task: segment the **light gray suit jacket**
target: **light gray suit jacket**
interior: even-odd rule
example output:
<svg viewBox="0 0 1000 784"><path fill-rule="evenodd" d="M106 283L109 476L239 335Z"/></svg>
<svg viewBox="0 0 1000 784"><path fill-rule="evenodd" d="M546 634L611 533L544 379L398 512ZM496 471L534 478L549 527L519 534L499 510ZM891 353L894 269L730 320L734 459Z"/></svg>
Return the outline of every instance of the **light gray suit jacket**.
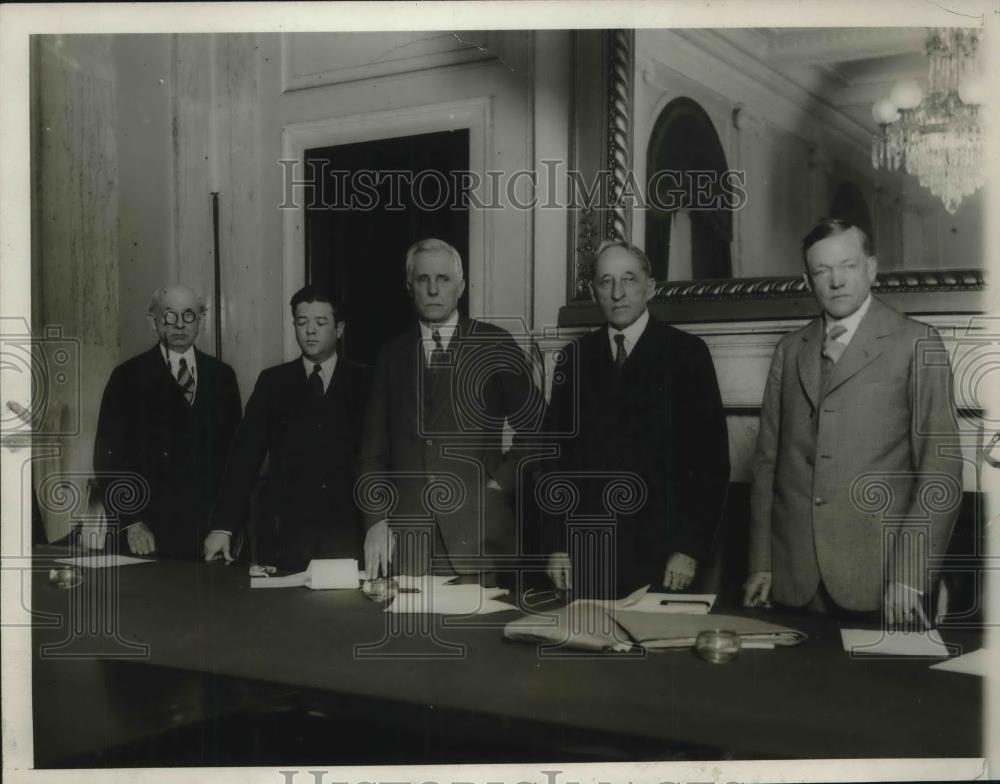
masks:
<svg viewBox="0 0 1000 784"><path fill-rule="evenodd" d="M962 475L956 414L951 394L952 378L946 350L934 328L907 318L875 298L834 370L825 397L821 399L821 348L825 334L822 316L780 340L769 371L760 419L751 500L750 571L772 571L771 599L786 605L803 606L814 596L821 578L834 601L846 610L878 611L887 581L898 581L924 591L933 577L926 569L926 556L945 554L961 501Z"/></svg>

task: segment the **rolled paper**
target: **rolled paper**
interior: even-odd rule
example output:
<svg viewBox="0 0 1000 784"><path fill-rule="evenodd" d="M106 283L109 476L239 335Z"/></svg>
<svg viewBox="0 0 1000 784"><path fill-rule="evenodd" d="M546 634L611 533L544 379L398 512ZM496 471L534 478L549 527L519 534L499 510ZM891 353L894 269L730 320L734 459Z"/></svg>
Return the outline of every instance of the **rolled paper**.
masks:
<svg viewBox="0 0 1000 784"><path fill-rule="evenodd" d="M359 578L358 563L356 559L315 559L309 562L306 584L313 589L359 589Z"/></svg>

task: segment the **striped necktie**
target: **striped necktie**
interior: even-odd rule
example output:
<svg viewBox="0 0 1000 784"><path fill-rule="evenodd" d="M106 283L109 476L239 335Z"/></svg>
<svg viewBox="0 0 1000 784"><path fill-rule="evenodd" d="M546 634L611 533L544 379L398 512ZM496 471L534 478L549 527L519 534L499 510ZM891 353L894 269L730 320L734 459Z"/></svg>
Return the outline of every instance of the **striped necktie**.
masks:
<svg viewBox="0 0 1000 784"><path fill-rule="evenodd" d="M823 344L822 353L824 357L836 364L847 347L844 343L840 342L838 338L847 332L846 328L841 325L834 325L827 334Z"/></svg>
<svg viewBox="0 0 1000 784"><path fill-rule="evenodd" d="M438 329L433 329L432 334L432 338L434 342L434 347L431 353L429 365L433 369L437 369L446 364L447 359L447 355L442 342L440 333Z"/></svg>
<svg viewBox="0 0 1000 784"><path fill-rule="evenodd" d="M177 382L181 388L189 405L193 405L195 394L196 383L194 377L191 373L185 358L181 357L178 363L178 367Z"/></svg>

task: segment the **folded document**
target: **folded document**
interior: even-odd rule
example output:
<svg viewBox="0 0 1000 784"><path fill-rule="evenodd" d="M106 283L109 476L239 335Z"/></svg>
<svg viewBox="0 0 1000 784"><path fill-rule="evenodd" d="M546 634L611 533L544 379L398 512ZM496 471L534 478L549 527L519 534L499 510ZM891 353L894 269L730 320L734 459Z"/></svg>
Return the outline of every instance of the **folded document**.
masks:
<svg viewBox="0 0 1000 784"><path fill-rule="evenodd" d="M397 614L435 614L458 615L487 614L515 609L511 604L497 600L510 592L500 588L486 588L476 583L451 584L452 577L427 575L399 580L400 592L385 611Z"/></svg>
<svg viewBox="0 0 1000 784"><path fill-rule="evenodd" d="M578 601L564 608L542 614L524 616L507 624L504 633L508 639L539 643L562 644L567 647L588 650L627 650L634 646L652 650L693 647L699 632L721 629L737 633L746 647L765 647L794 645L805 639L806 635L796 630L751 618L718 615L658 613L632 609L620 609L592 602Z"/></svg>

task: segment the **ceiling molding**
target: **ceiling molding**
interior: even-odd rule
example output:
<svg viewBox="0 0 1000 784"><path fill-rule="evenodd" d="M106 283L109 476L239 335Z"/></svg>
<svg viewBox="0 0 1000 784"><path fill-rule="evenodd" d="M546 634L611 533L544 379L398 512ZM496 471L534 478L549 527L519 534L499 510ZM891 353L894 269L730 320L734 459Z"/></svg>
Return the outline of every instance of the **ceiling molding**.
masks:
<svg viewBox="0 0 1000 784"><path fill-rule="evenodd" d="M792 62L815 64L846 61L922 52L927 30L923 27L877 28L816 28L782 31L772 36L766 55L769 62L776 64Z"/></svg>
<svg viewBox="0 0 1000 784"><path fill-rule="evenodd" d="M745 31L676 29L638 31L637 54L698 83L734 104L744 103L766 118L769 123L810 143L823 139L859 166L867 165L870 155L871 132L867 127L805 88L768 63L747 52L747 45L756 43L756 38L744 35Z"/></svg>

